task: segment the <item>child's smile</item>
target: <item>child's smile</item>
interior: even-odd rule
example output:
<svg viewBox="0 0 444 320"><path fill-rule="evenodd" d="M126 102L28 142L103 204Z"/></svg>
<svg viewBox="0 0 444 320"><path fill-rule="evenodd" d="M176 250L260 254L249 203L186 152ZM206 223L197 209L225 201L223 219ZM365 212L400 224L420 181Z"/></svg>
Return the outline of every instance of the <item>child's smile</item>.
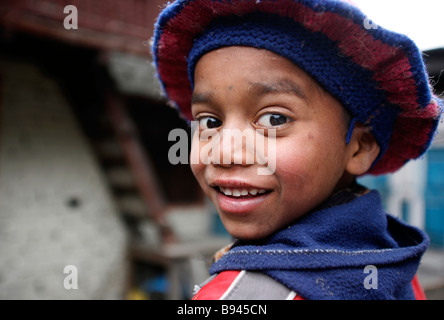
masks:
<svg viewBox="0 0 444 320"><path fill-rule="evenodd" d="M266 166L256 161L248 163L245 159L253 150L244 144L226 147L227 141L221 140L221 159L207 164L201 162L192 165L192 169L203 190L214 203L228 232L236 238L247 239L262 238L282 228L320 204L333 192L350 183L353 177L346 172L348 161L355 151L353 142L347 145L345 141L347 126L345 113L342 107L333 97L326 93L304 72L288 60L271 52L247 47L228 47L206 53L199 61L195 70L195 84L192 101L193 116L199 123L198 134L208 130L265 130L275 130L275 156L274 173L267 175L259 175L257 169ZM197 133L193 136L192 156L198 154L205 146ZM222 161L223 157L233 157L235 147L242 148L242 161Z"/></svg>
<svg viewBox="0 0 444 320"><path fill-rule="evenodd" d="M231 180L227 179L225 180L216 180L210 183L210 184L217 193L216 198L217 204L221 211L235 215L248 214L263 205L269 195L273 191L264 186L260 186L252 184L249 182L236 179Z"/></svg>

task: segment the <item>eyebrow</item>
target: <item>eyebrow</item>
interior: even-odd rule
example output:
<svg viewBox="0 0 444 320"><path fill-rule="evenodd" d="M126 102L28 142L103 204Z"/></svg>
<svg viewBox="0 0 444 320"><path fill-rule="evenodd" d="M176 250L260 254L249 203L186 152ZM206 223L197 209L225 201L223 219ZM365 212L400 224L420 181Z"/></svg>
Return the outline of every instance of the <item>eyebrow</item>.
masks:
<svg viewBox="0 0 444 320"><path fill-rule="evenodd" d="M211 98L212 94L210 93L197 93L193 92L191 98L191 104L207 103L207 102L211 101Z"/></svg>
<svg viewBox="0 0 444 320"><path fill-rule="evenodd" d="M279 81L267 82L250 82L249 84L250 86L249 93L257 97L261 97L268 94L291 94L296 96L308 102L307 96L301 86L292 81L288 79L277 80ZM193 92L191 98L191 104L197 104L201 103L203 104L211 102L212 98L212 92L205 92L201 93Z"/></svg>
<svg viewBox="0 0 444 320"><path fill-rule="evenodd" d="M307 96L301 86L294 82L288 79L277 80L279 81L267 82L258 82L250 83L251 87L251 92L258 97L269 94L292 94L308 102Z"/></svg>

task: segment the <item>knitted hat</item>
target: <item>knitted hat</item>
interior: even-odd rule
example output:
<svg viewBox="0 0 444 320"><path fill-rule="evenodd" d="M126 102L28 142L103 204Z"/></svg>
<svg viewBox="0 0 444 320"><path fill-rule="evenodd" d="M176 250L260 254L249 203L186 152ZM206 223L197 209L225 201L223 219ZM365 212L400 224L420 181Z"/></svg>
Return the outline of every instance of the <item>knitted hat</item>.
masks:
<svg viewBox="0 0 444 320"><path fill-rule="evenodd" d="M191 99L195 66L200 57L211 50L228 46L245 46L266 49L287 58L311 75L323 88L339 100L352 116L352 123L358 121L370 127L381 150L379 155L367 174L381 174L395 171L404 165L408 160L420 157L430 145L438 125L439 118L442 112L442 104L432 93L420 51L408 37L369 23L368 18L357 8L347 1L333 0L178 0L166 7L160 15L155 27L152 52L159 79L168 99L177 107L186 118L191 119Z"/></svg>

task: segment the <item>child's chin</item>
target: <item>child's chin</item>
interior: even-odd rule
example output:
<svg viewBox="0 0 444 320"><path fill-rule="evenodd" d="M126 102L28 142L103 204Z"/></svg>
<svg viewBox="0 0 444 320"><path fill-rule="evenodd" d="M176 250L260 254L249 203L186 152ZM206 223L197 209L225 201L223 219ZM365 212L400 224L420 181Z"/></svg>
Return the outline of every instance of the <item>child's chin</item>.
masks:
<svg viewBox="0 0 444 320"><path fill-rule="evenodd" d="M241 228L237 227L231 227L233 228L228 227L226 228L228 232L233 238L245 241L251 241L260 240L265 238L271 235L274 231L272 230L264 230L261 228L248 227L242 226ZM245 229L248 228L247 230Z"/></svg>

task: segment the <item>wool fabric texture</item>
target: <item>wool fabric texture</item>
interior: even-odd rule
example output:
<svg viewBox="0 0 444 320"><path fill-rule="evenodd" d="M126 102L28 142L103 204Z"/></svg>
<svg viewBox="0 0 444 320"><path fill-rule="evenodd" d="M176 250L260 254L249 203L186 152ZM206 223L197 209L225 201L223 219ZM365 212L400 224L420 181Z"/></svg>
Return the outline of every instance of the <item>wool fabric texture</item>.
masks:
<svg viewBox="0 0 444 320"><path fill-rule="evenodd" d="M408 161L424 154L432 142L442 111L442 103L432 92L421 54L414 42L404 35L387 30L380 26L376 28L364 28L369 18L348 1L328 0L178 0L167 6L160 15L156 23L152 49L152 53L159 80L167 97L181 112L185 118L191 119L191 97L193 86L194 69L200 57L209 51L228 46L246 46L269 50L290 60L310 75L328 92L338 99L351 114L353 122L361 122L369 127L381 149L379 156L367 173L372 174L382 174L396 171Z"/></svg>
<svg viewBox="0 0 444 320"><path fill-rule="evenodd" d="M229 270L240 270L259 271L266 274L307 299L323 300L350 299L363 300L415 299L411 282L417 271L421 257L430 241L423 231L407 225L400 220L386 214L382 206L380 195L377 191L372 191L344 203L344 199L351 194L345 192L339 197L332 197L327 203L328 205L300 218L296 223L277 232L268 238L260 241L250 242L239 241L211 267L210 273L214 274ZM364 284L369 272L365 272L369 266L373 268L373 275L376 287L370 288Z"/></svg>

